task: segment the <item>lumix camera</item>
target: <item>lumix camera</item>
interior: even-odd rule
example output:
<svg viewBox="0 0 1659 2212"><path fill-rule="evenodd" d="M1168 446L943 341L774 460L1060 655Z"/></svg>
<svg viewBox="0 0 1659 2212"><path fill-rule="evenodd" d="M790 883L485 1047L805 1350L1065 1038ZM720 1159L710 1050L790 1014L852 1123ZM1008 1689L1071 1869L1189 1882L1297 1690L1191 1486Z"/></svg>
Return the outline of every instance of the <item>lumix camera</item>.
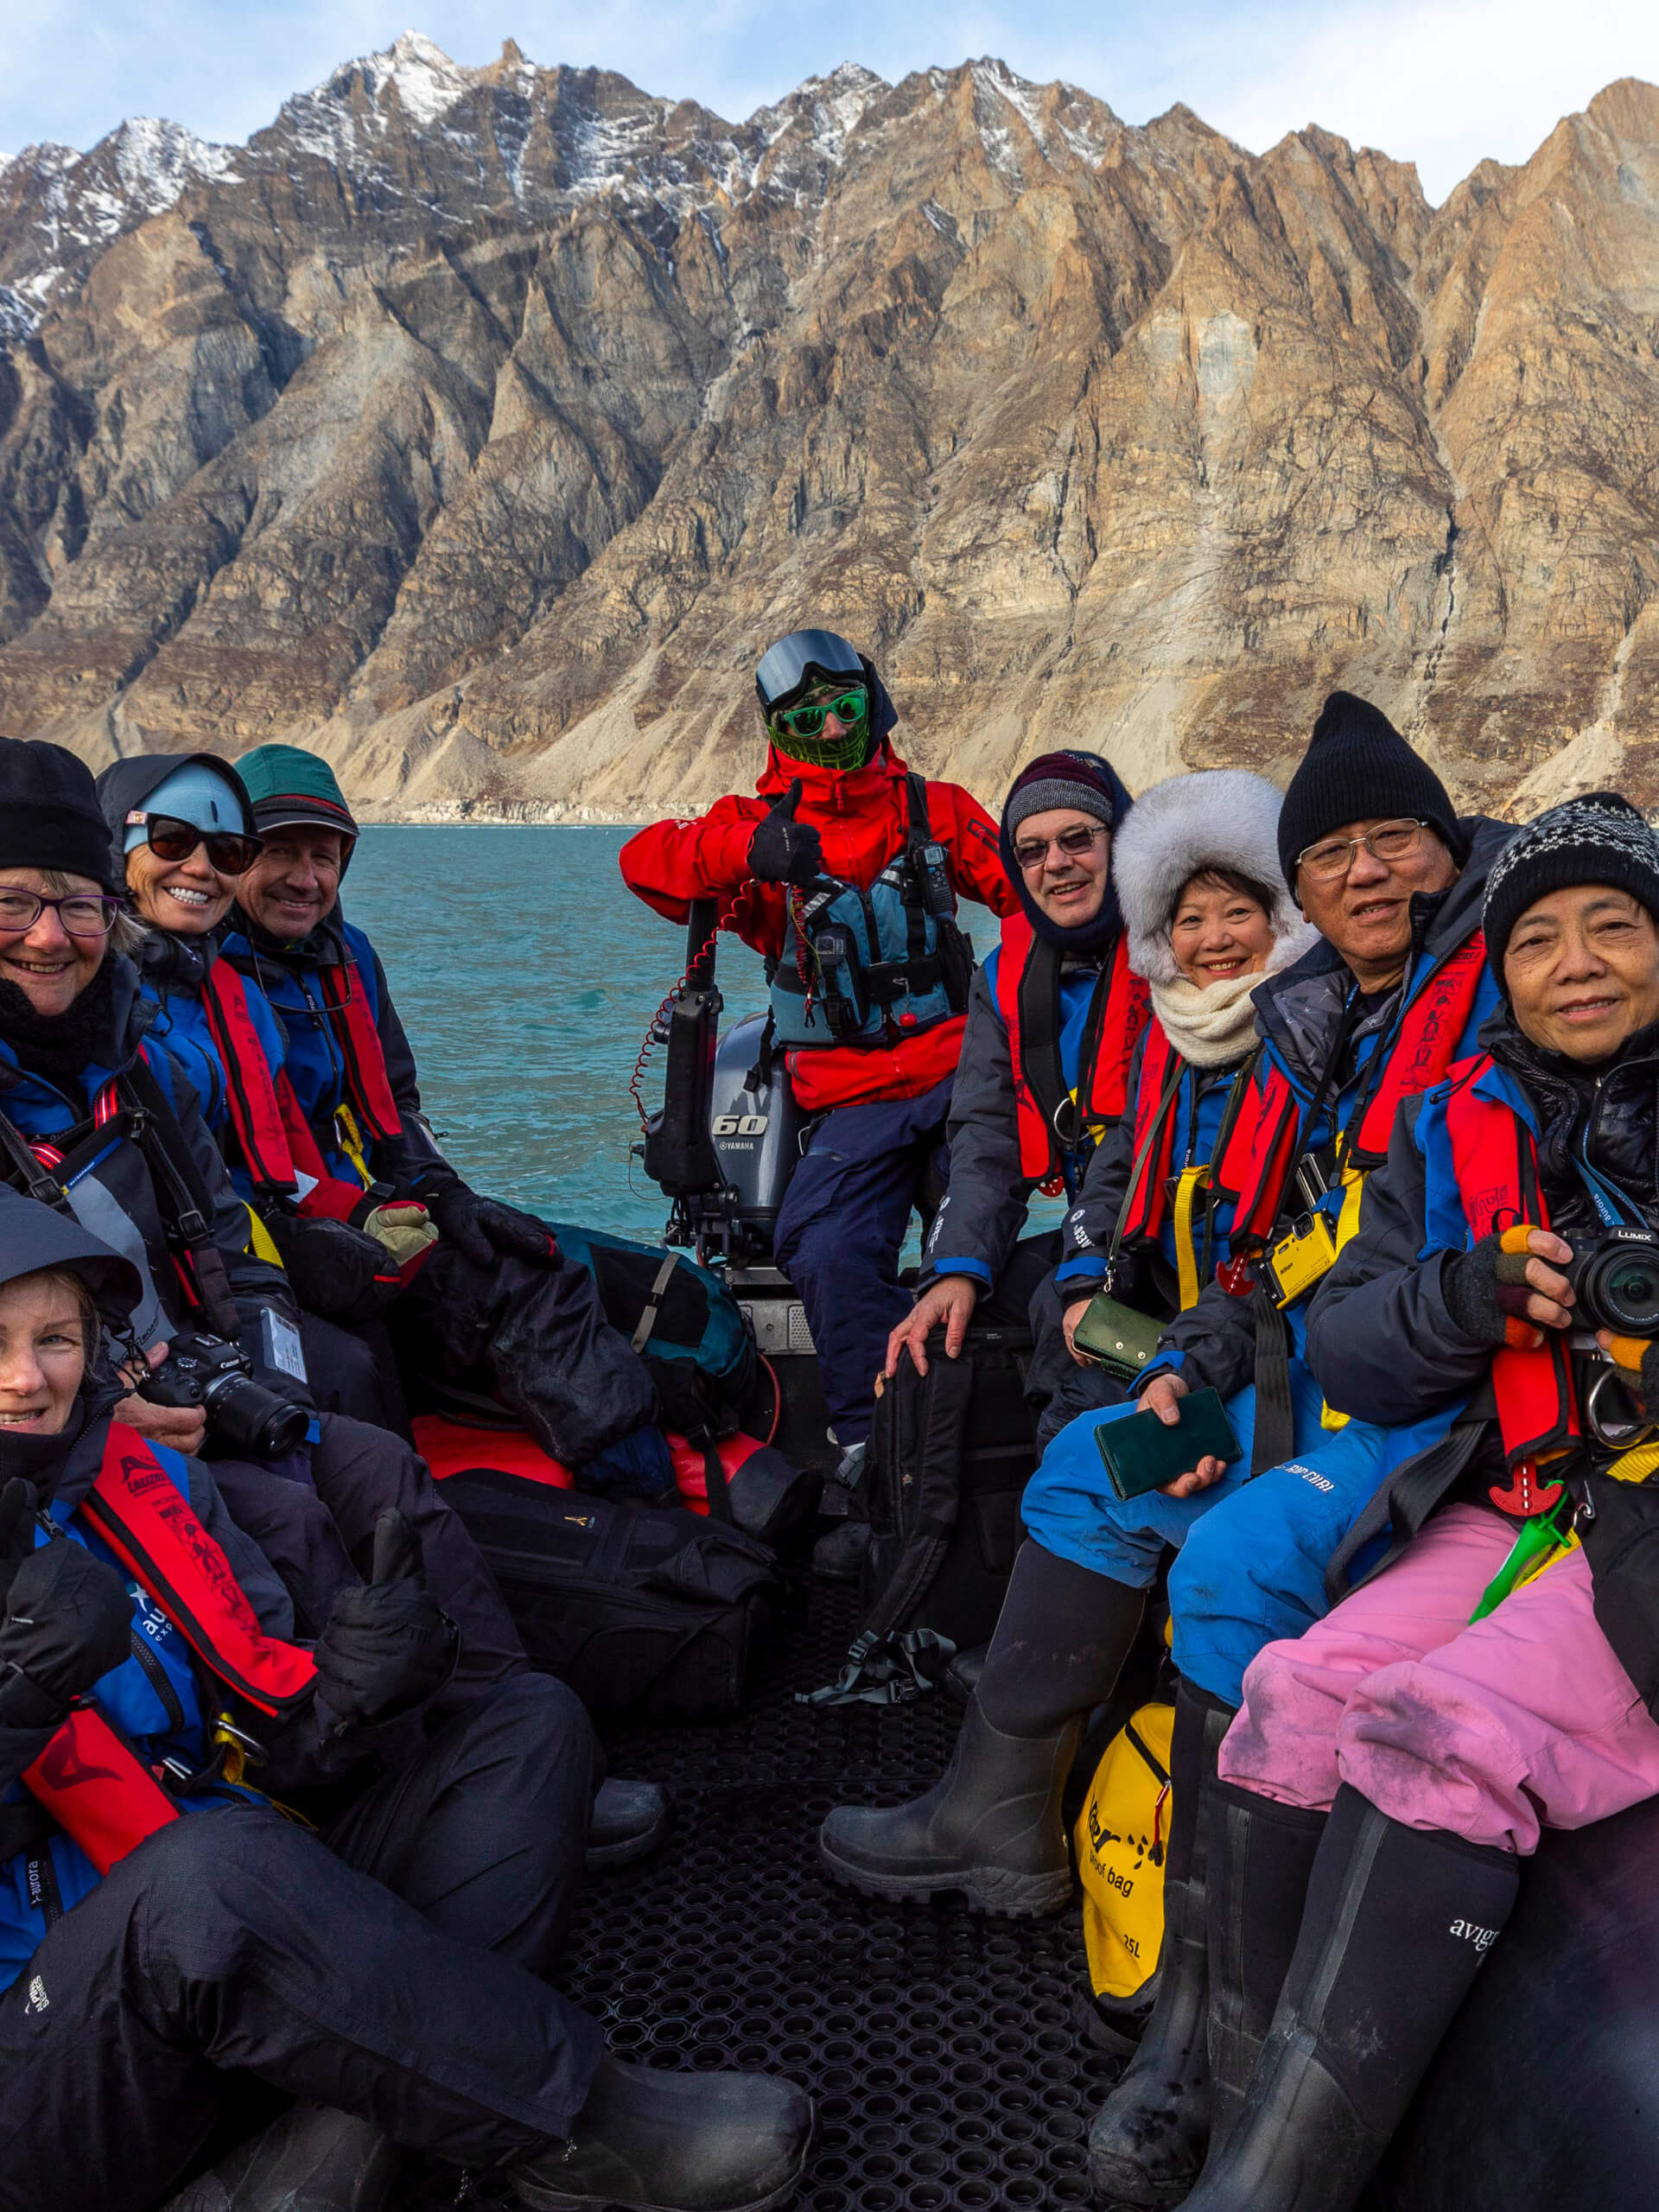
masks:
<svg viewBox="0 0 1659 2212"><path fill-rule="evenodd" d="M1594 1242L1577 1249L1563 1269L1575 1293L1574 1322L1589 1330L1605 1329L1619 1336L1647 1339L1659 1337L1659 1236L1644 1226L1621 1225L1605 1230Z"/></svg>
<svg viewBox="0 0 1659 2212"><path fill-rule="evenodd" d="M304 1440L309 1421L306 1409L289 1403L252 1379L250 1361L238 1345L212 1336L192 1334L174 1338L168 1357L139 1384L138 1395L154 1404L181 1408L201 1407L214 1440L258 1460L279 1458L297 1448Z"/></svg>

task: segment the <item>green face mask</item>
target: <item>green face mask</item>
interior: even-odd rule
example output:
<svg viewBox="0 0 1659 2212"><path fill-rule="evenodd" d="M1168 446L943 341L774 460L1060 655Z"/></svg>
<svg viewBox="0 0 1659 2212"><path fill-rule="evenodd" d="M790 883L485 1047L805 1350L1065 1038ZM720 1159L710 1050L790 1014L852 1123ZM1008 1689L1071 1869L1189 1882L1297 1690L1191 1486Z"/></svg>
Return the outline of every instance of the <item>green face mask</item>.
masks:
<svg viewBox="0 0 1659 2212"><path fill-rule="evenodd" d="M823 690L810 700L771 715L769 730L779 748L791 759L834 770L849 770L863 766L870 755L870 734L868 692L862 685L852 684L842 690ZM826 722L831 715L842 728L839 734L825 737Z"/></svg>

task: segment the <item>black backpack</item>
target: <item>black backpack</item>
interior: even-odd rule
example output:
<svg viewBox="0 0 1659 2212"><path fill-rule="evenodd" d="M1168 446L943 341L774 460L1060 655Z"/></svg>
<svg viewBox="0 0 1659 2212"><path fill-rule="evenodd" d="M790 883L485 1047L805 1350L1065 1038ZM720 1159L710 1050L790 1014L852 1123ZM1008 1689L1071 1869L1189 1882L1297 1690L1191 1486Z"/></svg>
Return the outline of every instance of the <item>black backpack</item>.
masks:
<svg viewBox="0 0 1659 2212"><path fill-rule="evenodd" d="M1020 1327L970 1327L957 1359L944 1356L943 1327L929 1336L925 1378L906 1357L877 1401L861 1487L873 1531L864 1571L862 1624L837 1683L809 1694L807 1703L905 1702L931 1688L957 1649L983 1644L993 1633L1020 1538L1021 1497L1037 1461L1033 1414L1023 1394L1033 1338Z"/></svg>
<svg viewBox="0 0 1659 2212"><path fill-rule="evenodd" d="M563 1491L502 1471L482 1467L455 1474L442 1483L443 1501L457 1510L486 1557L533 1663L566 1681L593 1712L630 1711L653 1720L692 1721L729 1716L742 1701L757 1650L775 1623L783 1589L772 1554L766 1545L734 1529L677 1509L632 1510L609 1500Z"/></svg>

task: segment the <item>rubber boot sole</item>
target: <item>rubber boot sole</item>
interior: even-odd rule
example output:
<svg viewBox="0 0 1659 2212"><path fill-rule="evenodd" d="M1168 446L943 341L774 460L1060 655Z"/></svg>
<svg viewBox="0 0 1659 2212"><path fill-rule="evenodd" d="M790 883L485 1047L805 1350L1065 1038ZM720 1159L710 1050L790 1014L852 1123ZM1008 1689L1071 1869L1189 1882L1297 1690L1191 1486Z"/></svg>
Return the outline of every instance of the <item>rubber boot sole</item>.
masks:
<svg viewBox="0 0 1659 2212"><path fill-rule="evenodd" d="M539 2181L532 2183L518 2177L512 2184L518 2200L541 2212L604 2212L604 2207L621 2207L621 2212L684 2212L684 2207L661 2200L620 2196L600 2198L590 2194L571 2195ZM817 2125L816 2112L796 2170L785 2181L762 2195L721 2209L721 2212L774 2212L774 2209L787 2202L800 2190L817 2142Z"/></svg>
<svg viewBox="0 0 1659 2212"><path fill-rule="evenodd" d="M955 1873L881 1873L837 1856L821 1834L818 1846L822 1862L834 1878L868 1897L921 1902L946 1892L963 1893L970 1910L992 1916L1022 1918L1046 1916L1062 1910L1072 1899L1073 1884L1070 1866L1034 1875L992 1867L969 1868Z"/></svg>
<svg viewBox="0 0 1659 2212"><path fill-rule="evenodd" d="M666 1802L656 1821L646 1829L613 1844L588 1846L584 1856L584 1871L588 1872L605 1872L633 1864L656 1851L666 1835L671 1817Z"/></svg>

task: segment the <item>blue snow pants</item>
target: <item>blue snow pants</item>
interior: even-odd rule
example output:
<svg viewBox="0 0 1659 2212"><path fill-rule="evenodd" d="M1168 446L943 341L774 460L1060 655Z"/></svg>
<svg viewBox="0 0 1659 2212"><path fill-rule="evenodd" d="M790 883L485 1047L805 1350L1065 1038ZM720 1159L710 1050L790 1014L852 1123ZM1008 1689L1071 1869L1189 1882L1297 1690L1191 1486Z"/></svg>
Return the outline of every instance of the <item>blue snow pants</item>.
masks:
<svg viewBox="0 0 1659 2212"><path fill-rule="evenodd" d="M843 1450L868 1438L873 1420L874 1380L885 1363L888 1336L911 1311L912 1298L898 1283L899 1259L923 1173L943 1144L953 1086L948 1079L917 1098L833 1109L817 1122L785 1192L774 1233L774 1254L801 1299L819 1361L821 1379L836 1439Z"/></svg>
<svg viewBox="0 0 1659 2212"><path fill-rule="evenodd" d="M1214 1487L1181 1500L1157 1492L1120 1502L1110 1489L1095 1440L1096 1427L1138 1410L1130 1404L1080 1416L1054 1439L1026 1489L1022 1510L1028 1535L1054 1554L1134 1587L1152 1585L1166 1544L1180 1549L1168 1580L1174 1661L1184 1679L1235 1706L1242 1702L1243 1673L1270 1641L1297 1637L1328 1611L1324 1586L1325 1565L1361 1510L1394 1469L1445 1435L1461 1408L1457 1402L1408 1427L1387 1428L1355 1421L1333 1432L1320 1426L1321 1393L1300 1358L1292 1358L1290 1372L1294 1418L1294 1455L1254 1479L1249 1474L1255 1392L1249 1385L1226 1403L1243 1453Z"/></svg>

